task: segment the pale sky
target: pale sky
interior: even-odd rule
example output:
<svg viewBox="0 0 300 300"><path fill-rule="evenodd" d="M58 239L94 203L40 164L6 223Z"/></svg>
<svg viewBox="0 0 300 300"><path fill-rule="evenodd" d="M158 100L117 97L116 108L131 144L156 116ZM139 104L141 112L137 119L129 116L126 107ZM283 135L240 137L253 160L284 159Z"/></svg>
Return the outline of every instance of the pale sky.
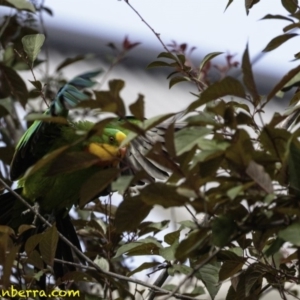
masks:
<svg viewBox="0 0 300 300"><path fill-rule="evenodd" d="M238 0L234 1L224 13L228 0L130 0L131 4L160 35L166 44L175 39L179 44L185 42L197 48L194 55L202 56L210 52L217 51L235 53L241 56L248 41L251 57L257 55L273 37L283 34L282 29L289 22L280 20L259 20L267 14L280 14L288 16L287 12L282 8L280 0L264 0L255 5L247 16L245 12L244 1ZM46 17L46 23L56 26L60 26L85 32L91 32L96 35L109 37L120 41L128 34L132 41L140 41L145 46L151 48L157 48L158 53L162 51L161 46L154 35L124 1L112 0L46 0L45 5L53 9L54 17ZM282 75L290 69L296 66L298 62L291 62L295 53L299 51L299 38L295 37L287 42L279 48L265 55L254 68L270 69L270 73L278 72L278 76Z"/></svg>

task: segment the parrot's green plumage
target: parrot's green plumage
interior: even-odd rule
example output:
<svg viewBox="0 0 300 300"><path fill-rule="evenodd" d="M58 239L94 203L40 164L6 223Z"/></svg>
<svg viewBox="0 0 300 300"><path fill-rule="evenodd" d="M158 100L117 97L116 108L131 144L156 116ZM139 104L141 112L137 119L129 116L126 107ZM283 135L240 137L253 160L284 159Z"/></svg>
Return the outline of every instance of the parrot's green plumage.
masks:
<svg viewBox="0 0 300 300"><path fill-rule="evenodd" d="M22 137L17 145L11 165L10 175L12 180L18 180L19 187L16 191L32 205L38 202L40 211L44 215L54 215L58 230L67 237L80 249L79 241L68 214L72 206L78 204L82 184L98 172L103 169L120 167L125 174L132 174L140 170L145 170L149 177L164 180L168 178L167 170L148 159L145 155L157 141L163 142L164 126L151 129L143 136L139 136L124 147L123 142L130 131L123 125L129 122L138 125L140 121L132 117L121 120L116 119L108 123L101 131L93 130L94 124L88 121L70 122L66 124L51 122L35 121ZM79 103L90 98L81 90L94 85L92 79L98 72L82 74L66 84L58 93L45 113L51 117L68 117L68 111ZM30 224L34 217L32 213L26 214L21 213L27 208L11 194L7 193L0 196L0 204L2 208L0 215L0 225L8 225L17 230L20 225L25 223ZM81 164L69 169L60 169L59 162L65 163L77 156L81 156ZM72 261L71 250L63 246L57 251L57 258ZM98 196L108 194L111 189L104 189ZM63 273L60 267L57 275L61 277ZM45 229L39 229L35 232L41 232ZM59 169L56 173L55 167Z"/></svg>

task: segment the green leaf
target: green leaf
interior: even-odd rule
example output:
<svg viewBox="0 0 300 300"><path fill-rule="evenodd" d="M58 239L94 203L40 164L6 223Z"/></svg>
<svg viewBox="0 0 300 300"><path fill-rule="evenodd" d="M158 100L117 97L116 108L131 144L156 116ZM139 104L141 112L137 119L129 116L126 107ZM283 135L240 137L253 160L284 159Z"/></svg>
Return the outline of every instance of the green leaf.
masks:
<svg viewBox="0 0 300 300"><path fill-rule="evenodd" d="M68 146L64 146L57 149L46 155L31 167L26 171L24 178L27 178L32 174L36 172L41 168L45 166L50 162L54 160L56 157L60 155L70 147Z"/></svg>
<svg viewBox="0 0 300 300"><path fill-rule="evenodd" d="M138 99L133 103L129 105L130 112L134 115L134 117L138 119L139 120L143 121L145 119L144 114L144 96L140 94L139 93Z"/></svg>
<svg viewBox="0 0 300 300"><path fill-rule="evenodd" d="M117 180L112 183L112 190L117 192L122 195L129 187L131 182L133 178L133 175L125 175L117 178Z"/></svg>
<svg viewBox="0 0 300 300"><path fill-rule="evenodd" d="M213 222L212 229L212 240L214 244L218 247L222 247L226 246L229 241L231 241L231 240L236 229L236 226L234 220L230 217L225 215L221 215L223 216L216 217Z"/></svg>
<svg viewBox="0 0 300 300"><path fill-rule="evenodd" d="M171 232L167 234L164 236L164 240L167 244L171 245L176 242L179 241L180 234L181 230L177 230L172 232Z"/></svg>
<svg viewBox="0 0 300 300"><path fill-rule="evenodd" d="M189 257L193 257L193 252L197 251L200 247L205 241L207 239L208 229L203 229L199 230L195 230L190 233L186 239L182 240L176 250L175 254L176 258L182 261L183 261Z"/></svg>
<svg viewBox="0 0 300 300"><path fill-rule="evenodd" d="M26 85L22 78L21 78L15 70L0 63L0 75L2 83L0 86L0 92L3 98L10 96L11 96L18 100L23 107L24 108L25 108L27 101L28 97L28 93Z"/></svg>
<svg viewBox="0 0 300 300"><path fill-rule="evenodd" d="M176 61L176 56L170 52L162 52L156 57L159 58L168 58Z"/></svg>
<svg viewBox="0 0 300 300"><path fill-rule="evenodd" d="M223 281L231 277L237 273L241 270L246 260L247 259L240 258L242 259L231 261L232 260L228 260L223 263L219 272L219 281Z"/></svg>
<svg viewBox="0 0 300 300"><path fill-rule="evenodd" d="M258 93L256 85L254 79L253 75L252 68L249 56L248 45L247 46L243 55L242 61L243 81L245 85L249 91L253 99L253 105L256 107L260 102L260 97Z"/></svg>
<svg viewBox="0 0 300 300"><path fill-rule="evenodd" d="M280 90L293 78L300 72L300 65L291 70L281 78L279 82L275 85L271 92L267 95L267 101L268 101L274 97L277 93Z"/></svg>
<svg viewBox="0 0 300 300"><path fill-rule="evenodd" d="M53 117L48 115L35 113L30 113L32 114L27 115L24 119L28 121L34 121L39 120L44 122L48 122L60 124L66 125L69 124L67 119L63 117L59 116L57 116Z"/></svg>
<svg viewBox="0 0 300 300"><path fill-rule="evenodd" d="M298 0L281 0L281 2L283 6L288 12L292 14L296 12L298 5Z"/></svg>
<svg viewBox="0 0 300 300"><path fill-rule="evenodd" d="M18 254L20 250L21 245L13 245L7 252L2 268L1 280L3 285L5 286L9 286L10 282L11 275L13 271L12 270L12 269L14 266L15 261L17 260L19 256ZM3 239L3 236L0 237ZM2 251L4 250L2 249L1 249Z"/></svg>
<svg viewBox="0 0 300 300"><path fill-rule="evenodd" d="M179 76L174 76L176 77L172 77L169 83L169 88L170 88L176 84L180 82L186 81L190 81L189 80L187 77Z"/></svg>
<svg viewBox="0 0 300 300"><path fill-rule="evenodd" d="M241 83L237 80L232 77L228 76L222 80L211 85L205 90L200 94L200 99L194 102L188 107L188 111L192 111L196 109L200 106L205 104L213 100L215 100L222 97L230 95L243 98L246 96L245 91Z"/></svg>
<svg viewBox="0 0 300 300"><path fill-rule="evenodd" d="M115 219L116 232L132 231L136 230L139 225L147 216L151 210L152 206L147 204L141 200L139 196L133 197L126 197L121 203L118 208L116 212ZM131 216L134 211L134 218Z"/></svg>
<svg viewBox="0 0 300 300"><path fill-rule="evenodd" d="M213 300L214 300L221 286L220 282L219 284L219 279L220 263L216 263L212 264L207 264L202 267L201 268L195 275L198 278L202 280L210 295L212 299Z"/></svg>
<svg viewBox="0 0 300 300"><path fill-rule="evenodd" d="M253 7L253 5L259 2L261 0L245 0L245 5L247 16L249 12L249 9Z"/></svg>
<svg viewBox="0 0 300 300"><path fill-rule="evenodd" d="M289 147L288 163L289 177L289 183L292 188L296 190L294 191L299 191L300 187L300 144L298 140L294 139L290 142Z"/></svg>
<svg viewBox="0 0 300 300"><path fill-rule="evenodd" d="M143 263L138 267L126 274L129 277L136 273L140 272L144 270L151 269L149 268L154 268L159 265L161 264L158 262L145 262Z"/></svg>
<svg viewBox="0 0 300 300"><path fill-rule="evenodd" d="M227 10L227 9L234 0L228 0L228 2L226 6L225 11Z"/></svg>
<svg viewBox="0 0 300 300"><path fill-rule="evenodd" d="M57 246L59 237L58 232L56 226L52 226L52 227L47 229L42 235L41 242L40 240L39 246L39 250L40 248L42 258L47 265L52 266L54 261Z"/></svg>
<svg viewBox="0 0 300 300"><path fill-rule="evenodd" d="M40 270L43 270L44 268L44 263L39 252L37 250L33 250L28 256L26 263L30 264L34 266Z"/></svg>
<svg viewBox="0 0 300 300"><path fill-rule="evenodd" d="M147 68L160 67L170 67L170 63L169 63L162 61L154 61L150 63L147 67Z"/></svg>
<svg viewBox="0 0 300 300"><path fill-rule="evenodd" d="M37 90L41 91L42 89L42 85L40 81L33 81L29 80L29 81Z"/></svg>
<svg viewBox="0 0 300 300"><path fill-rule="evenodd" d="M179 242L175 243L171 246L170 246L163 248L159 249L159 255L161 255L165 260L170 261L175 260L175 252L177 247L179 243L177 243Z"/></svg>
<svg viewBox="0 0 300 300"><path fill-rule="evenodd" d="M187 198L177 193L177 188L176 186L172 186L164 183L159 182L155 182L157 183L150 184L141 190L140 195L136 196L138 197L144 202L149 205L160 205L164 207L165 208L167 208L175 206L181 206L185 204L188 200Z"/></svg>
<svg viewBox="0 0 300 300"><path fill-rule="evenodd" d="M298 34L291 33L289 34L284 34L276 37L271 40L268 44L263 51L263 52L267 52L271 51L275 49L290 39L298 35Z"/></svg>
<svg viewBox="0 0 300 300"><path fill-rule="evenodd" d="M256 182L265 192L269 194L273 194L274 192L272 181L269 174L264 170L264 167L251 160L246 170L246 174Z"/></svg>
<svg viewBox="0 0 300 300"><path fill-rule="evenodd" d="M98 255L97 255L95 259L94 258L94 263L99 266L102 270L107 271L109 271L109 262L105 258Z"/></svg>
<svg viewBox="0 0 300 300"><path fill-rule="evenodd" d="M268 14L261 19L261 20L270 19L275 19L284 20L292 22L294 22L293 19L280 15L276 15Z"/></svg>
<svg viewBox="0 0 300 300"><path fill-rule="evenodd" d="M199 73L201 72L206 63L215 57L221 54L223 54L223 52L214 52L207 54L203 59L200 64L199 69ZM224 10L226 10L230 3L228 3L226 9Z"/></svg>
<svg viewBox="0 0 300 300"><path fill-rule="evenodd" d="M84 55L78 55L74 57L70 58L69 57L67 58L61 63L57 66L56 71L59 71L64 68L74 63L87 59L93 58L95 56L92 54L88 54Z"/></svg>
<svg viewBox="0 0 300 300"><path fill-rule="evenodd" d="M118 249L116 255L113 257L116 258L124 254L125 254L129 256L142 255L158 255L159 253L159 249L163 248L162 247L160 243L155 239L150 237L147 238L139 240L138 241L123 245Z"/></svg>
<svg viewBox="0 0 300 300"><path fill-rule="evenodd" d="M279 231L278 233L278 237L288 242L290 242L294 245L299 247L300 245L300 223L298 222L296 222L284 229Z"/></svg>
<svg viewBox="0 0 300 300"><path fill-rule="evenodd" d="M73 172L90 167L98 162L99 162L99 158L87 152L76 152L64 153L56 158L51 164L49 168L46 173L46 176L54 176L63 173L69 172Z"/></svg>
<svg viewBox="0 0 300 300"><path fill-rule="evenodd" d="M43 34L33 34L31 35L27 35L22 38L22 42L24 50L27 54L31 62L33 63L37 57L43 44L45 40L45 35Z"/></svg>
<svg viewBox="0 0 300 300"><path fill-rule="evenodd" d="M283 28L283 32L287 32L296 28L300 28L300 22L296 23L293 23L288 25Z"/></svg>
<svg viewBox="0 0 300 300"><path fill-rule="evenodd" d="M84 182L81 188L80 193L80 199L79 204L80 208L81 208L86 204L94 199L102 193L108 186L113 180L115 180L120 171L119 169L115 168L108 168L110 169L105 169L100 171L88 178L88 180Z"/></svg>
<svg viewBox="0 0 300 300"><path fill-rule="evenodd" d="M6 2L10 4L16 8L20 10L27 10L34 13L35 11L36 13L35 7L29 2L25 0L5 0Z"/></svg>
<svg viewBox="0 0 300 300"><path fill-rule="evenodd" d="M175 133L175 147L177 155L181 155L185 152L190 151L195 145L199 145L199 144L203 139L202 137L212 133L211 129L204 127L189 127L180 130Z"/></svg>

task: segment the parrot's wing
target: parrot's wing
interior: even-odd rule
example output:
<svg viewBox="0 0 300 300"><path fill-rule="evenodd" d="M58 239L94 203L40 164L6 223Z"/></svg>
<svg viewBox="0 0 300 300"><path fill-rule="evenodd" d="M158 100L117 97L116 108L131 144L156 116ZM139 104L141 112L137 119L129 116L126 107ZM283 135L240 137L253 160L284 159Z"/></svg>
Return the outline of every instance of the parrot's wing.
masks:
<svg viewBox="0 0 300 300"><path fill-rule="evenodd" d="M144 170L148 175L154 179L163 180L167 180L170 173L169 169L152 160L147 157L147 154L157 142L161 143L163 151L167 156L167 153L164 145L165 143L165 136L166 130L172 122L165 122L153 128L152 128L146 132L145 136L139 136L130 142L130 146L128 148L125 159L123 163L124 169L128 168L127 174L133 174L140 170ZM175 123L174 129L176 131L182 128L187 124L182 122L180 123Z"/></svg>
<svg viewBox="0 0 300 300"><path fill-rule="evenodd" d="M24 134L17 145L11 164L10 173L11 180L16 180L23 176L27 169L37 162L40 159L49 152L53 144L53 142L61 136L61 129L64 125L52 122L37 121L32 124ZM96 83L90 79L98 75L100 71L82 74L76 77L61 88L44 114L51 116L60 116L67 117L69 109L76 106L80 102L88 99L89 97L80 90L91 86Z"/></svg>

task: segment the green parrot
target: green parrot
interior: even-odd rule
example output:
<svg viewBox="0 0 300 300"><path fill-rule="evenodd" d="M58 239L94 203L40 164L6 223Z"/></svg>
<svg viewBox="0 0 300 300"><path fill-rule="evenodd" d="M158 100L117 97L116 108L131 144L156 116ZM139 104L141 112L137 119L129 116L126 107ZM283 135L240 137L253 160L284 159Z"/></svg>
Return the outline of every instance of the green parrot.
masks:
<svg viewBox="0 0 300 300"><path fill-rule="evenodd" d="M145 170L149 177L161 180L168 179L168 171L145 157L145 153L158 141L163 142L163 137L165 130L164 126L151 129L145 136L139 136L128 145L122 145L129 131L124 124L129 123L137 124L141 122L132 117L128 117L124 119L114 119L98 132L94 130L94 122L85 121L62 123L56 123L54 119L47 122L37 119L25 133L18 143L12 160L10 172L11 180L18 180L18 187L15 191L31 204L38 203L39 211L42 215L52 215L55 219L57 229L75 245L80 249L80 244L68 213L72 206L78 204L82 184L87 181L98 172L105 169L113 168L122 170L122 174L133 174L138 171ZM44 114L50 117L68 117L69 109L90 98L81 90L93 85L92 77L97 76L99 72L93 72L78 76L61 88ZM0 225L8 225L17 230L21 224L31 224L34 218L33 213L24 213L26 207L9 192L0 196L0 204L2 208L0 215ZM73 262L72 251L60 241L57 249L56 258ZM100 196L108 195L111 191L109 186L89 199L91 201ZM57 277L63 276L64 272L60 264L53 267ZM28 233L28 235L45 231L45 224L40 224L33 233ZM72 166L71 171L58 169L67 162ZM71 266L68 270L74 270ZM76 158L80 158L78 163Z"/></svg>
<svg viewBox="0 0 300 300"><path fill-rule="evenodd" d="M87 137L94 126L93 122L86 121L72 122L65 124L36 120L25 133L17 145L11 165L10 174L11 180L19 180L18 185L21 189L21 195L31 203L38 202L41 210L45 213L57 212L63 209L69 210L72 206L78 204L81 185L100 170L111 167L117 167L121 164L127 168L127 173L133 173L144 168L151 178L164 180L168 177L168 173L144 156L145 152L157 141L164 141L161 135L165 132L160 128L154 128L144 137L140 137L127 146L120 147L130 131L123 126L127 122L138 124L140 122L131 116L123 120L116 119L107 124L100 133L93 134ZM78 76L64 86L58 93L44 114L53 117L59 116L67 117L69 109L75 106L82 101L90 98L79 89L93 86L94 82L90 80L99 73L92 72ZM72 172L58 172L51 176L51 161L41 167L36 171L30 173L30 170L37 162L61 149L63 153L62 158L75 160L77 155L81 155L82 159L88 160L82 163L82 167ZM105 190L100 195L106 195L111 191ZM19 223L20 221L19 214L17 214Z"/></svg>

